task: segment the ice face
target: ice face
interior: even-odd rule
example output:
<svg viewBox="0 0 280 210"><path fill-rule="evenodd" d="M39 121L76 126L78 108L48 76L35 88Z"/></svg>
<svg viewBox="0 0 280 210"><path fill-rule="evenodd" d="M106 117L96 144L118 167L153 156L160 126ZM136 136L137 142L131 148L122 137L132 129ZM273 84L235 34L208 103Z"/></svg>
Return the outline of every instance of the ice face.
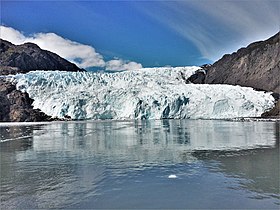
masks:
<svg viewBox="0 0 280 210"><path fill-rule="evenodd" d="M148 68L132 71L113 73L68 72L50 71L35 71L24 74L18 74L12 78L17 84L17 89L28 93L34 100L34 108L38 108L47 114L56 117L62 118L68 116L74 119L155 119L172 118L179 119L184 118L199 119L219 119L241 117L254 117L259 116L265 111L273 106L274 100L270 93L259 92L255 91L251 88L226 85L210 85L186 84L184 79L192 75L200 67L179 67L173 68Z"/></svg>

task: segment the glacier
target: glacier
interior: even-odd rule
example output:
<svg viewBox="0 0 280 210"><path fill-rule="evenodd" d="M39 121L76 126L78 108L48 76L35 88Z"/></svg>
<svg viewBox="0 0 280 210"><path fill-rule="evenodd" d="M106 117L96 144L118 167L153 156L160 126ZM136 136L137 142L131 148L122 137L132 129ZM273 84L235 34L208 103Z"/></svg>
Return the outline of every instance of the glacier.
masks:
<svg viewBox="0 0 280 210"><path fill-rule="evenodd" d="M47 114L53 117L65 118L70 117L75 120L96 119L117 119L121 120L130 119L181 119L185 118L196 119L225 119L241 117L257 117L274 106L274 99L270 93L252 90L254 88L226 85L188 84L185 79L189 77L201 68L194 66L192 67L172 67L146 68L130 71L111 73L73 72L49 71L32 71L25 74L10 75L10 81L16 83L17 89L23 92L27 92L32 99L34 99L33 106L40 109Z"/></svg>

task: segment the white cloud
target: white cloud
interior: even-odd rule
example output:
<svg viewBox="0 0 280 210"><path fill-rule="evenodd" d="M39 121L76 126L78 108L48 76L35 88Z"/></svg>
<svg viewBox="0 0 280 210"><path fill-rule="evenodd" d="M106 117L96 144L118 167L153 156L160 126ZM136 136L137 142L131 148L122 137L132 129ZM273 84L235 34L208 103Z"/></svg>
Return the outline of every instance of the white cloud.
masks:
<svg viewBox="0 0 280 210"><path fill-rule="evenodd" d="M79 67L84 68L95 66L98 67L105 67L105 61L103 60L103 56L96 52L94 48L88 45L81 44L64 38L54 33L37 33L33 35L29 36L25 36L20 32L10 27L0 26L1 35L0 33L1 38L9 41L15 44L22 44L27 42L31 42L37 44L41 49L48 50L55 53L68 60L78 65Z"/></svg>
<svg viewBox="0 0 280 210"><path fill-rule="evenodd" d="M32 42L36 44L42 48L53 52L75 63L81 67L84 68L95 66L98 67L104 67L105 65L105 61L103 60L103 56L96 52L94 48L88 45L81 44L64 38L54 33L37 33L39 34L35 34L32 38L28 38L27 40L28 42Z"/></svg>
<svg viewBox="0 0 280 210"><path fill-rule="evenodd" d="M268 38L273 35L280 30L280 2L273 0L253 0L255 1L245 0L240 1L232 0L226 1L216 0L212 0L211 3L209 2L196 1L192 2L192 8L197 9L207 17L209 18L219 26L223 27L229 32L233 34L240 39L240 43L239 44L244 46L254 41L261 40Z"/></svg>
<svg viewBox="0 0 280 210"><path fill-rule="evenodd" d="M230 0L226 1L220 0L210 0L212 1L203 0L199 1L193 0L187 1L165 1L157 2L153 8L151 4L149 7L138 7L147 15L171 29L171 30L194 44L200 52L204 58L207 58L213 61L217 59L226 53L230 53L255 41L266 39L273 35L280 30L280 2L276 0L256 0L252 1L248 0Z"/></svg>
<svg viewBox="0 0 280 210"><path fill-rule="evenodd" d="M130 61L125 61L121 59L114 59L116 60L111 60L107 62L106 63L106 70L116 71L123 70L132 70L141 69L142 67L142 65L138 63Z"/></svg>
<svg viewBox="0 0 280 210"><path fill-rule="evenodd" d="M7 40L11 42L16 45L21 44L25 42L26 38L22 33L10 27L0 26L0 37L5 40Z"/></svg>
<svg viewBox="0 0 280 210"><path fill-rule="evenodd" d="M135 62L130 62L126 63L120 59L116 59L111 61L105 62L102 55L96 52L92 46L86 45L73 41L64 38L54 33L37 33L32 35L26 36L22 33L10 27L0 26L0 37L5 40L7 40L15 44L22 44L27 42L31 42L36 44L42 49L51 51L72 62L76 64L81 68L98 67L105 67L111 70L130 70L135 69L140 66L141 67L143 66Z"/></svg>

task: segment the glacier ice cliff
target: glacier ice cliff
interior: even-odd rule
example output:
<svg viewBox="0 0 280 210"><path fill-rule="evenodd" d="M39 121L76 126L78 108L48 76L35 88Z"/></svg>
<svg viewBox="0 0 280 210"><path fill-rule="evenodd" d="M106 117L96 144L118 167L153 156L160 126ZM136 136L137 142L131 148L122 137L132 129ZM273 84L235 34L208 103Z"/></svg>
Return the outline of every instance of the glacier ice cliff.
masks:
<svg viewBox="0 0 280 210"><path fill-rule="evenodd" d="M33 100L34 108L38 108L50 116L62 118L68 116L75 120L90 119L161 119L168 118L179 119L183 118L200 119L222 119L240 117L256 117L261 115L265 111L273 107L274 103L274 98L268 93L256 91L251 88L245 87L225 85L212 85L186 84L185 79L191 76L199 67L164 67L160 68L146 68L133 71L110 73L72 72L48 71L33 71L26 74L19 74L11 76L11 80L16 83L17 89L23 92L27 92Z"/></svg>

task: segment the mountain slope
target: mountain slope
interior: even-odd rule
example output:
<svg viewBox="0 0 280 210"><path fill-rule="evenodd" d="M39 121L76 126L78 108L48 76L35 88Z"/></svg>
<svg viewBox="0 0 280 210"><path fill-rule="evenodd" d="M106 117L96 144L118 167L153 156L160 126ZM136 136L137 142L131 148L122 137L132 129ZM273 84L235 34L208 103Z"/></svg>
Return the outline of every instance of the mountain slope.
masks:
<svg viewBox="0 0 280 210"><path fill-rule="evenodd" d="M229 55L225 55L219 60L212 65L213 66L208 67L208 71L206 76L205 83L210 84L223 84L238 85L252 87L258 89L280 93L280 50L280 46L279 42L280 32L267 40L256 42L251 44L245 48L242 48L235 52Z"/></svg>
<svg viewBox="0 0 280 210"><path fill-rule="evenodd" d="M42 50L40 47L35 44L31 43L27 43L20 45L15 45L7 41L0 39L0 61L1 59L0 68L0 74L6 74L5 71L13 72L10 67L17 67L13 69L16 71L25 72L36 70L48 70L53 69L51 70L70 71L84 71L78 67L74 64L62 58L56 54L46 50Z"/></svg>

